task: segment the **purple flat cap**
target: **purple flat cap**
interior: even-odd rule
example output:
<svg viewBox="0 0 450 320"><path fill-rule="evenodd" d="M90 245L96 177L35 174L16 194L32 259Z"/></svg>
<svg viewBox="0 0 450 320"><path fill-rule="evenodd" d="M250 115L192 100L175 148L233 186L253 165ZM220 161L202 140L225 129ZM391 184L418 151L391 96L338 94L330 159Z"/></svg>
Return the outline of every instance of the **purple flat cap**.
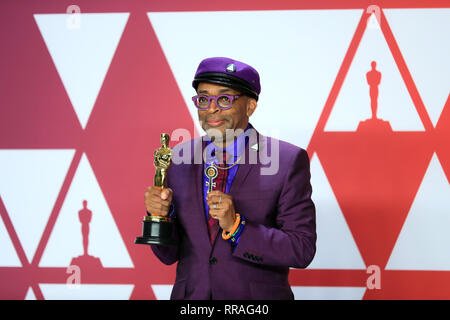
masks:
<svg viewBox="0 0 450 320"><path fill-rule="evenodd" d="M242 62L223 57L213 57L202 60L199 65L192 84L196 91L199 84L203 82L213 83L223 85L240 91L257 100L261 90L259 75L257 71L252 67Z"/></svg>

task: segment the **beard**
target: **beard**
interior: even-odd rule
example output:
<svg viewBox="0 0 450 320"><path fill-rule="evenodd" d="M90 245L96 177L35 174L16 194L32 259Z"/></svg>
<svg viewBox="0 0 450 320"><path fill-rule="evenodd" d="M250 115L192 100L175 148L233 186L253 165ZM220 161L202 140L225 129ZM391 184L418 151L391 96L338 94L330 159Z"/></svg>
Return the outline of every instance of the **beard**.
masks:
<svg viewBox="0 0 450 320"><path fill-rule="evenodd" d="M215 143L216 144L220 145L227 142L227 136L229 139L229 132L234 130L230 127L230 125L229 120L225 118L220 118L223 122L220 126L216 127L210 126L207 121L208 121L208 118L204 118L204 119L199 122L201 122L201 126L211 141ZM230 135L233 136L233 134Z"/></svg>
<svg viewBox="0 0 450 320"><path fill-rule="evenodd" d="M217 146L223 148L234 142L237 137L245 131L241 128L235 129L231 126L233 125L227 119L221 118L225 122L218 127L212 127L208 124L206 118L204 121L200 121L203 129L209 138L211 142L212 142Z"/></svg>

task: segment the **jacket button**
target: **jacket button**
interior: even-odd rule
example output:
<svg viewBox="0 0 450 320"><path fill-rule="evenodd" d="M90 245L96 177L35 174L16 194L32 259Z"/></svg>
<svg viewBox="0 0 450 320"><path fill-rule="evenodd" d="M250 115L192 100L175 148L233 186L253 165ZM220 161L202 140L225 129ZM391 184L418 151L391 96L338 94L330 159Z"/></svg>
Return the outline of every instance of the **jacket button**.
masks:
<svg viewBox="0 0 450 320"><path fill-rule="evenodd" d="M212 264L216 264L217 263L217 259L214 257L213 257L209 259L209 263Z"/></svg>

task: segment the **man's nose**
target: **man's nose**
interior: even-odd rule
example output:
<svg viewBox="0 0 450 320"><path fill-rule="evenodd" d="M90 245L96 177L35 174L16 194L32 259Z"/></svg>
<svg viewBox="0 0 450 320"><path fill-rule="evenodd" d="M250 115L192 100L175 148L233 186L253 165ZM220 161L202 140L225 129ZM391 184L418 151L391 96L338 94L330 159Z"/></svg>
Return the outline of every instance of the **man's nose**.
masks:
<svg viewBox="0 0 450 320"><path fill-rule="evenodd" d="M220 110L216 103L214 99L211 99L210 105L209 106L207 110L210 113L214 113Z"/></svg>

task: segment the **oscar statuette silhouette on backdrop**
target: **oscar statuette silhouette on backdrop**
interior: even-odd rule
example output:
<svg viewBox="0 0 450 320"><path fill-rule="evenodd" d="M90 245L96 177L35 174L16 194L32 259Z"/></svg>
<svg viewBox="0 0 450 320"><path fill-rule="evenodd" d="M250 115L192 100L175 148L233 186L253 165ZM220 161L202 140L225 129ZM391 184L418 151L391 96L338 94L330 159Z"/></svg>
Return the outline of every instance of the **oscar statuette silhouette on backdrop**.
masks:
<svg viewBox="0 0 450 320"><path fill-rule="evenodd" d="M75 265L79 266L83 270L90 270L103 268L101 261L99 258L92 256L88 254L89 240L90 227L89 225L91 221L92 217L92 211L87 208L88 203L86 199L82 201L83 207L78 213L79 220L81 224L82 239L83 249L83 255L78 256L73 258L70 265Z"/></svg>
<svg viewBox="0 0 450 320"><path fill-rule="evenodd" d="M144 217L143 224L143 233L142 237L137 237L135 240L135 244L144 244L175 245L176 241L172 235L174 220L171 216L166 217L154 215L149 215ZM172 151L169 147L170 136L166 133L161 133L161 148L154 150L154 165L156 169L154 180L154 185L162 189L162 188L166 187L167 179L167 172L172 162Z"/></svg>
<svg viewBox="0 0 450 320"><path fill-rule="evenodd" d="M391 132L392 130L389 122L381 119L377 117L379 87L381 80L382 75L380 71L376 70L376 61L371 61L371 70L366 73L366 79L369 86L369 90L371 110L372 116L368 119L359 123L357 131L362 131L360 130L369 131L376 131Z"/></svg>

